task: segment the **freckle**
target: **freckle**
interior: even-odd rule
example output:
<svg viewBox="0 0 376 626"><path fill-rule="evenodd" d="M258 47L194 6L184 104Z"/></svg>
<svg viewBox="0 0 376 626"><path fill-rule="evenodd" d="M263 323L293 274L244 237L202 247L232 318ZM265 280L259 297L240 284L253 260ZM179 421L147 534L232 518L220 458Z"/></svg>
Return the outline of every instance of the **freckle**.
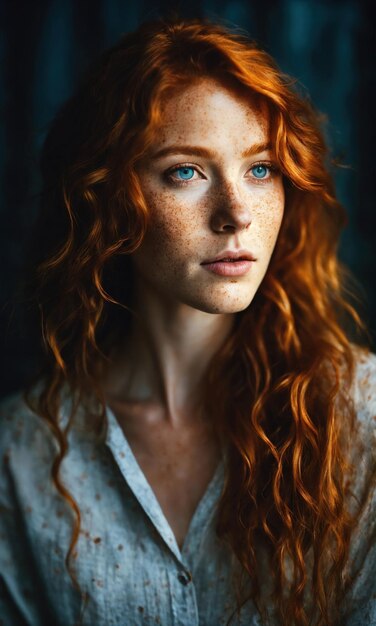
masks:
<svg viewBox="0 0 376 626"><path fill-rule="evenodd" d="M48 528L48 524L47 522L43 522L42 527L44 529Z"/></svg>
<svg viewBox="0 0 376 626"><path fill-rule="evenodd" d="M95 544L99 544L101 542L101 538L99 537L95 537L97 538L93 538L95 539L93 540Z"/></svg>
<svg viewBox="0 0 376 626"><path fill-rule="evenodd" d="M122 458L125 458L125 456L124 452L120 452L119 456Z"/></svg>
<svg viewBox="0 0 376 626"><path fill-rule="evenodd" d="M63 512L61 510L57 510L56 513L56 517L61 518L63 516Z"/></svg>
<svg viewBox="0 0 376 626"><path fill-rule="evenodd" d="M138 611L141 613L145 612L144 611L144 607L140 606L138 606Z"/></svg>
<svg viewBox="0 0 376 626"><path fill-rule="evenodd" d="M148 579L144 581L144 586L146 586L150 585L150 580Z"/></svg>
<svg viewBox="0 0 376 626"><path fill-rule="evenodd" d="M118 549L119 551L123 550L123 545L121 544L118 545Z"/></svg>
<svg viewBox="0 0 376 626"><path fill-rule="evenodd" d="M115 569L120 569L120 566L117 562L115 565Z"/></svg>
<svg viewBox="0 0 376 626"><path fill-rule="evenodd" d="M97 493L96 495L95 493L95 498L97 501L101 500L101 495Z"/></svg>

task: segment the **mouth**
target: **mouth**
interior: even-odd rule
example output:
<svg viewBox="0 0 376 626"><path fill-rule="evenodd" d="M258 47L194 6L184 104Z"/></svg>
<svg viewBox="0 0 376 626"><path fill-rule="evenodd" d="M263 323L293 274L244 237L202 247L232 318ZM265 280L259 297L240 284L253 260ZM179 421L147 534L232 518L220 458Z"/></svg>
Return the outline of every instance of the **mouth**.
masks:
<svg viewBox="0 0 376 626"><path fill-rule="evenodd" d="M248 273L252 265L256 259L251 255L242 255L238 256L222 257L218 259L201 263L204 269L218 275L231 277L244 275Z"/></svg>
<svg viewBox="0 0 376 626"><path fill-rule="evenodd" d="M256 261L254 254L247 250L238 250L230 251L232 250L227 250L216 256L216 257L202 262L201 265L206 265L219 262L226 263L236 263L246 261Z"/></svg>
<svg viewBox="0 0 376 626"><path fill-rule="evenodd" d="M219 262L226 263L235 263L243 261L247 261L252 260L245 257L240 257L234 258L227 257L215 260L201 263L204 265L212 263L221 263Z"/></svg>

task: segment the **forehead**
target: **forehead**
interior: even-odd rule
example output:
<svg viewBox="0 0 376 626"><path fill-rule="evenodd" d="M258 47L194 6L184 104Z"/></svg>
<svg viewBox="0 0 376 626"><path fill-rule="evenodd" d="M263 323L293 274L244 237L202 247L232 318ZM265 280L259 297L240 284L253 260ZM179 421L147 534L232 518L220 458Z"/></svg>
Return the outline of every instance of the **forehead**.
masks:
<svg viewBox="0 0 376 626"><path fill-rule="evenodd" d="M238 92L225 86L216 80L205 78L184 86L165 96L162 101L160 123L156 136L158 144L162 147L166 143L184 141L227 145L236 143L249 145L250 138L255 142L267 142L269 134L268 114L266 106L261 104L251 93Z"/></svg>

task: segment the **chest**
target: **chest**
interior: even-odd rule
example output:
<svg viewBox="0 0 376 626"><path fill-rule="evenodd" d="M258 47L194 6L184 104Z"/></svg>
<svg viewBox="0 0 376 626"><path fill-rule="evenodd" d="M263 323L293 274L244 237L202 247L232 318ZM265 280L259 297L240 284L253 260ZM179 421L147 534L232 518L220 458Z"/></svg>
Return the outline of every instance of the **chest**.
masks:
<svg viewBox="0 0 376 626"><path fill-rule="evenodd" d="M179 448L174 452L172 447L169 453L161 458L157 449L154 458L138 453L134 454L158 501L161 508L175 535L178 544L181 549L189 528L190 522L199 503L203 497L214 474L219 460L215 450L206 447L186 455L179 455Z"/></svg>
<svg viewBox="0 0 376 626"><path fill-rule="evenodd" d="M151 488L176 538L181 549L195 510L203 497L213 477L220 460L220 449L218 443L209 428L200 425L183 428L175 428L163 423L155 424L149 423L146 429L143 424L136 425L131 421L120 415L119 422L135 457Z"/></svg>

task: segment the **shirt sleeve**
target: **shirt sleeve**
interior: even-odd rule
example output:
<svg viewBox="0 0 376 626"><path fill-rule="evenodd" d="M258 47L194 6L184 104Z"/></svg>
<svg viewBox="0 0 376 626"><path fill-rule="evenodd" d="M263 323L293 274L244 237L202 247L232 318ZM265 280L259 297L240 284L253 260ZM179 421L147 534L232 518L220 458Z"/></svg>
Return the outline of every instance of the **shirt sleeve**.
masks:
<svg viewBox="0 0 376 626"><path fill-rule="evenodd" d="M27 572L16 571L17 555L17 530L18 524L17 511L12 500L11 486L8 480L7 471L7 463L8 461L7 452L2 450L0 457L1 467L0 492L0 626L12 626L16 625L24 626L29 624L25 619L21 598L21 605L18 590L18 583Z"/></svg>
<svg viewBox="0 0 376 626"><path fill-rule="evenodd" d="M346 598L343 626L376 626L376 444L376 354L359 355L357 364L354 385L354 403L357 420L357 438L354 438L352 461L355 467L354 492L356 506L360 513L351 541L349 563L347 573L349 577L350 584Z"/></svg>
<svg viewBox="0 0 376 626"><path fill-rule="evenodd" d="M30 504L25 502L19 489L21 485L31 485L33 480L29 458L39 461L43 447L37 446L38 440L43 441L42 429L38 429L38 422L27 410L18 397L12 397L1 403L0 410L0 626L41 626L50 622L44 619L45 610L36 591L39 583L39 573L35 569L28 523ZM30 487L30 501L34 498Z"/></svg>
<svg viewBox="0 0 376 626"><path fill-rule="evenodd" d="M0 626L15 626L17 623L17 626L29 626L29 624L23 617L8 590L4 579L1 575L0 580Z"/></svg>

